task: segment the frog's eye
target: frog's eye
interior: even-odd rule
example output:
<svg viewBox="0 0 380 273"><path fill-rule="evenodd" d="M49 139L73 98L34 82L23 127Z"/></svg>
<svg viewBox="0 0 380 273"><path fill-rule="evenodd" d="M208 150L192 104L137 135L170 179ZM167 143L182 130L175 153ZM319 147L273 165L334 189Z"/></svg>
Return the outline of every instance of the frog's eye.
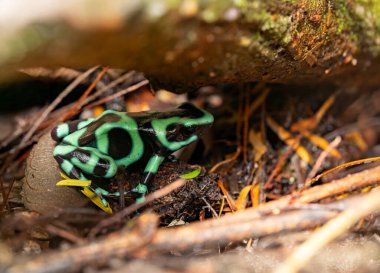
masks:
<svg viewBox="0 0 380 273"><path fill-rule="evenodd" d="M180 126L180 134L185 135L183 136L189 137L195 133L196 131L195 127Z"/></svg>
<svg viewBox="0 0 380 273"><path fill-rule="evenodd" d="M192 136L193 136L195 132L195 128L193 127L187 127L182 125L180 126L179 127L179 131L177 133L176 141L180 142L188 139Z"/></svg>
<svg viewBox="0 0 380 273"><path fill-rule="evenodd" d="M181 124L174 124L167 127L167 140L170 141L180 142L186 140L194 134L196 130L195 129L194 127L187 127Z"/></svg>

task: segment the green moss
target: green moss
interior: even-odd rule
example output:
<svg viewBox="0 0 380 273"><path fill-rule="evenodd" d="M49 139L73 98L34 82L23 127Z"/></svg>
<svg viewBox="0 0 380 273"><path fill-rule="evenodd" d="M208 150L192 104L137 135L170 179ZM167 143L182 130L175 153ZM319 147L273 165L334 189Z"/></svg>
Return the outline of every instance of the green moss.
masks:
<svg viewBox="0 0 380 273"><path fill-rule="evenodd" d="M200 15L203 20L209 23L212 23L217 21L221 21L224 19L225 13L229 8L231 8L235 7L235 4L233 0L227 0L223 1L217 0L198 0L198 4L200 8Z"/></svg>
<svg viewBox="0 0 380 273"><path fill-rule="evenodd" d="M258 33L263 33L265 37L269 38L277 43L284 45L290 42L291 38L288 31L291 23L290 16L287 14L282 14L281 11L277 12L273 12L270 7L278 1L248 1L240 0L236 3L239 3L239 8L242 12L244 16L245 21L259 25ZM295 1L290 1L279 1L286 3L289 5Z"/></svg>
<svg viewBox="0 0 380 273"><path fill-rule="evenodd" d="M44 29L37 25L30 25L23 29L15 36L3 37L6 42L4 47L1 48L0 55L0 61L10 59L17 60L23 58L26 53L30 50L37 48L45 42L46 40Z"/></svg>
<svg viewBox="0 0 380 273"><path fill-rule="evenodd" d="M380 1L372 0L357 0L355 6L352 11L352 15L355 20L355 28L360 34L360 39L363 43L367 49L366 51L370 53L371 55L376 56L380 55Z"/></svg>

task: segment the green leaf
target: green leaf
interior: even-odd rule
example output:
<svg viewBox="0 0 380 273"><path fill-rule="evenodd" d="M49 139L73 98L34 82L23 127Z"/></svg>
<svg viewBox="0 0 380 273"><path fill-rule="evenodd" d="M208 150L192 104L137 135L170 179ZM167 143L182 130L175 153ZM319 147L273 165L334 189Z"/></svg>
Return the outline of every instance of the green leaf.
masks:
<svg viewBox="0 0 380 273"><path fill-rule="evenodd" d="M197 169L196 169L188 173L180 175L179 177L185 179L193 179L199 176L201 172L201 168Z"/></svg>

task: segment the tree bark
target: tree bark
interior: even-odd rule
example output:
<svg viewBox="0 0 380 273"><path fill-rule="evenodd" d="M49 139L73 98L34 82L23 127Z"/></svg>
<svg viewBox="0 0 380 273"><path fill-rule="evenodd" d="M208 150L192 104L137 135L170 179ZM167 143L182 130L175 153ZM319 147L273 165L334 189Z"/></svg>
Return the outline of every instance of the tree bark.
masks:
<svg viewBox="0 0 380 273"><path fill-rule="evenodd" d="M36 0L29 4L19 0L3 0L0 14L0 81L11 80L17 68L42 66L51 67L64 66L78 68L86 68L98 64L107 65L128 70L133 69L144 72L154 85L178 92L212 84L257 81L276 83L326 83L347 82L372 86L380 83L380 77L376 77L379 70L380 36L380 1L370 0L225 0L218 1L210 0L134 0L124 1L72 0L55 2L53 6L44 0Z"/></svg>

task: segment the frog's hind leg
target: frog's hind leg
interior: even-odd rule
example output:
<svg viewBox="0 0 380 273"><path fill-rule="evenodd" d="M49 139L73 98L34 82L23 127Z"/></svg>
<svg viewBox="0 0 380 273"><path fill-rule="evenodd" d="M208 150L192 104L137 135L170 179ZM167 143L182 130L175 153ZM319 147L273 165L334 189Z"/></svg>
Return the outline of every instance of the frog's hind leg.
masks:
<svg viewBox="0 0 380 273"><path fill-rule="evenodd" d="M63 138L72 133L84 127L93 121L95 119L82 119L80 120L72 121L64 123L58 125L52 129L51 134L52 139L58 142L58 141L62 141Z"/></svg>
<svg viewBox="0 0 380 273"><path fill-rule="evenodd" d="M58 162L60 167L69 177L77 179L86 179L86 176L104 178L110 178L114 176L117 171L117 167L115 162L112 158L108 156L103 154L96 149L91 147L78 147L63 143L56 146L53 153L54 157Z"/></svg>
<svg viewBox="0 0 380 273"><path fill-rule="evenodd" d="M62 156L60 155L54 155L54 157L58 163L60 168L69 178L81 180L87 180L86 176L80 171L80 169L75 166L68 160Z"/></svg>

